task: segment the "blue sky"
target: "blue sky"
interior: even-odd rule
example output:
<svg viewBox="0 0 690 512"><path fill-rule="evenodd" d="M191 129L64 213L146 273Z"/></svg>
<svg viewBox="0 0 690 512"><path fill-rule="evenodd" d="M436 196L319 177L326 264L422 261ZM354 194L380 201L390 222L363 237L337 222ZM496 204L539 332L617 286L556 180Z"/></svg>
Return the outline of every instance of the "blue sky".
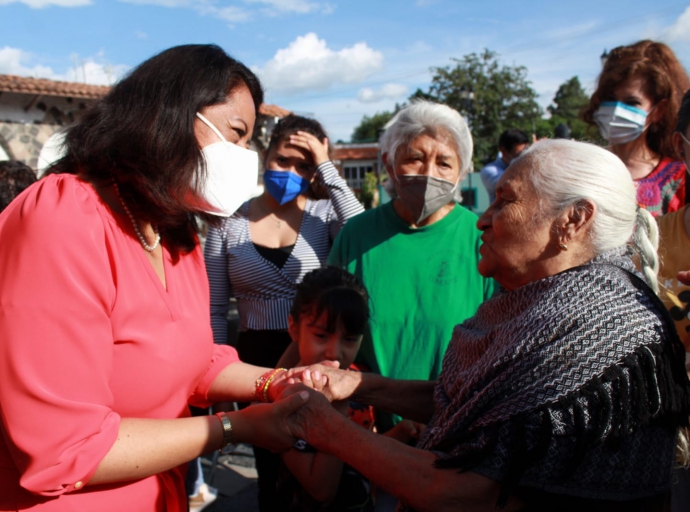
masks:
<svg viewBox="0 0 690 512"><path fill-rule="evenodd" d="M504 64L525 65L542 107L548 105L560 83L576 75L590 92L601 66L599 57L603 50L647 37L670 44L685 66L690 70L690 2L658 1L581 0L577 2L485 0L235 0L0 0L0 73L103 84L112 82L132 67L165 48L184 43L215 43L256 71L263 80L268 102L315 117L323 123L333 140L347 140L363 115L390 109L420 87L424 90L430 82L430 67L451 64L450 59L487 48L499 53Z"/></svg>

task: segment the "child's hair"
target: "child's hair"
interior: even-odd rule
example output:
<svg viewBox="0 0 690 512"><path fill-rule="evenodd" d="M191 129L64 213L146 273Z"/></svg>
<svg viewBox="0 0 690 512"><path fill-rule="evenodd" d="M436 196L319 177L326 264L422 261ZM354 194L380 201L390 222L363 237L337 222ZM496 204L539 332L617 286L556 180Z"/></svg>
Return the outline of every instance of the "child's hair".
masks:
<svg viewBox="0 0 690 512"><path fill-rule="evenodd" d="M274 128L266 153L270 154L280 143L299 131L307 132L313 135L321 142L327 135L321 124L316 120L292 114L289 114L278 122Z"/></svg>
<svg viewBox="0 0 690 512"><path fill-rule="evenodd" d="M338 267L327 266L308 272L301 283L297 285L296 294L290 313L294 322L298 323L302 314L308 314L314 319L318 319L325 311L327 318L327 332L334 332L339 319L346 333L354 335L363 334L369 317L368 296L367 290L357 277Z"/></svg>

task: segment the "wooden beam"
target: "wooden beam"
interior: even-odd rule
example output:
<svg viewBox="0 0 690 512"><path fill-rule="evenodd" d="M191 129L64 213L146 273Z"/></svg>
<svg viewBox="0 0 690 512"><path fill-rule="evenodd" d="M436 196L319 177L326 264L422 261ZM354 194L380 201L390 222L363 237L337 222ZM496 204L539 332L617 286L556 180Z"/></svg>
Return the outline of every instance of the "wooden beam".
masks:
<svg viewBox="0 0 690 512"><path fill-rule="evenodd" d="M25 108L24 110L27 112L33 108L38 102L41 99L42 95L35 95L29 103Z"/></svg>

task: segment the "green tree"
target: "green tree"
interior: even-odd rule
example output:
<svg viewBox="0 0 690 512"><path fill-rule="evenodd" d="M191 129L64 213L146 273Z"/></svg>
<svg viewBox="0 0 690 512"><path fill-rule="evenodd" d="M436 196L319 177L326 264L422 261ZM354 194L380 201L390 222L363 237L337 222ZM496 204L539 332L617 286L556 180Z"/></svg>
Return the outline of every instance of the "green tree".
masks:
<svg viewBox="0 0 690 512"><path fill-rule="evenodd" d="M568 125L571 130L571 137L578 140L590 139L591 135L587 132L588 126L579 116L580 112L589 102L589 98L581 85L578 77L574 76L560 85L553 99L552 105L546 108L551 115L551 117L545 125L549 128L551 133L537 133L541 136L551 136L556 126L562 123Z"/></svg>
<svg viewBox="0 0 690 512"><path fill-rule="evenodd" d="M377 206L378 180L375 172L366 172L361 188L360 197L365 209L369 209L373 207Z"/></svg>
<svg viewBox="0 0 690 512"><path fill-rule="evenodd" d="M372 116L365 115L359 125L354 130L351 139L352 143L361 142L377 142L380 136L386 123L391 119L395 112L384 111L382 112L378 112Z"/></svg>
<svg viewBox="0 0 690 512"><path fill-rule="evenodd" d="M424 93L420 91L416 93L450 106L462 113L468 121L474 140L474 164L477 169L497 156L497 139L503 131L510 128L517 128L532 134L543 113L536 101L537 95L527 78L527 69L523 66L509 66L500 64L496 53L486 49L480 54L474 53L466 55L460 59L453 59L455 64L451 66L432 68L433 76L428 92Z"/></svg>

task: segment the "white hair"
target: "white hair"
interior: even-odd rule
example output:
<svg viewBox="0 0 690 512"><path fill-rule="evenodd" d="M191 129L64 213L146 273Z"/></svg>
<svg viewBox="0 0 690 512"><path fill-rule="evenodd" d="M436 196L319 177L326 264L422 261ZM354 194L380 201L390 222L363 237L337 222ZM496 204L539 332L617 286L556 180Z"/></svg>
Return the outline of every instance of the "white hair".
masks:
<svg viewBox="0 0 690 512"><path fill-rule="evenodd" d="M428 135L436 138L440 136L449 136L454 144L460 161L460 167L459 182L463 179L472 167L472 161L473 143L470 131L464 118L455 110L445 105L423 100L414 100L411 104L397 113L386 125L380 140L381 154L388 154L387 159L392 165L400 147L405 147L420 135Z"/></svg>
<svg viewBox="0 0 690 512"><path fill-rule="evenodd" d="M522 153L512 164L527 164L531 170L530 177L540 199L540 212L542 217L552 218L574 205L583 205L586 200L593 202L597 208L590 234L594 254L598 255L631 242L640 257L643 272L650 286L658 293L658 257L656 251L658 247L658 229L651 214L637 205L636 189L629 172L623 162L611 152L592 144L568 140L546 140L538 143Z"/></svg>

